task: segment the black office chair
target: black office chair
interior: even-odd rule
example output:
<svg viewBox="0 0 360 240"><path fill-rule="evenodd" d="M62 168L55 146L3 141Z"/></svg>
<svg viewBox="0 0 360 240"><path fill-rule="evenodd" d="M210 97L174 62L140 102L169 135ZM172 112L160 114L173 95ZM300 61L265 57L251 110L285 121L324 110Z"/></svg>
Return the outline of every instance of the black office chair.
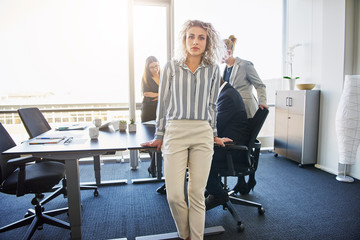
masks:
<svg viewBox="0 0 360 240"><path fill-rule="evenodd" d="M33 157L8 156L1 154L0 157L0 181L1 179L0 192L11 194L20 197L26 194L33 194L35 195L31 202L35 207L35 211L28 211L24 218L16 222L0 228L0 233L21 227L26 225L31 224L26 233L23 239L30 239L36 230L37 229L41 230L44 224L48 224L66 229L70 229L70 224L61 220L52 217L67 212L69 208L64 208L45 212L40 200L43 193L49 191L63 179L65 175L65 167L62 163L54 161L42 161L37 163L33 163L37 159ZM16 145L2 124L0 122L0 152L8 150ZM27 163L33 162L32 164Z"/></svg>
<svg viewBox="0 0 360 240"><path fill-rule="evenodd" d="M258 208L258 214L263 215L265 211L261 204L243 199L235 195L233 190L230 191L227 184L227 177L241 177L248 176L255 173L257 169L259 159L261 144L257 137L267 117L269 110L265 109L263 110L259 108L253 118L249 119L250 139L248 145L227 145L225 148L227 152L226 156L227 168L220 170L219 177L223 177L224 181L223 182L224 189L228 191L229 199L230 200L223 205L224 210L229 210L229 211L237 222L238 230L240 232L244 231L244 227L241 221L239 216L235 210L233 204L236 204L254 207ZM231 151L246 151L247 164L243 164L243 159L239 161L232 159Z"/></svg>
<svg viewBox="0 0 360 240"><path fill-rule="evenodd" d="M30 138L34 138L41 134L51 130L51 128L48 122L45 118L41 111L38 108L34 107L32 108L23 108L17 110L23 124ZM60 187L54 188L54 192L50 195L44 199L43 199L41 203L44 204L49 201L62 194L66 197L67 196L66 185L66 178L64 178L62 182L62 186ZM80 190L94 190L94 196L98 196L98 191L96 186L92 186L80 185ZM50 160L53 161L55 160ZM60 161L63 162L65 161Z"/></svg>

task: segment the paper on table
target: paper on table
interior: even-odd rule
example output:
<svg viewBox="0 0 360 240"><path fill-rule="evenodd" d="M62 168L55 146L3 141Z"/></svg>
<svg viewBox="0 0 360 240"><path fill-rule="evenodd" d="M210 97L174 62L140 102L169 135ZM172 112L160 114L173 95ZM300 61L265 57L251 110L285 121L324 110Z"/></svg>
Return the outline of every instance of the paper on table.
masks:
<svg viewBox="0 0 360 240"><path fill-rule="evenodd" d="M43 137L45 138L38 137L40 138L35 138L31 140L30 140L29 144L31 145L40 144L56 144L60 142L66 138L64 137Z"/></svg>

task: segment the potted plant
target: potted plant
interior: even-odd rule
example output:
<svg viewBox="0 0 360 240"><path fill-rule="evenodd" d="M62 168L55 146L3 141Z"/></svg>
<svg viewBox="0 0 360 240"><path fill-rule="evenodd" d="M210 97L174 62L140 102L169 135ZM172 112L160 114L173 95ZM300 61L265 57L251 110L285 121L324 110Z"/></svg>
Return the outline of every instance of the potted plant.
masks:
<svg viewBox="0 0 360 240"><path fill-rule="evenodd" d="M130 119L130 122L128 126L129 128L129 132L136 132L136 125L134 119Z"/></svg>
<svg viewBox="0 0 360 240"><path fill-rule="evenodd" d="M289 88L290 90L294 90L295 86L296 79L297 79L301 78L299 77L292 78L292 75L291 77L287 76L282 77L285 79L288 79L289 81Z"/></svg>
<svg viewBox="0 0 360 240"><path fill-rule="evenodd" d="M119 130L123 132L124 131L126 131L127 127L127 122L124 120L120 120L119 123Z"/></svg>
<svg viewBox="0 0 360 240"><path fill-rule="evenodd" d="M295 48L300 46L303 44L297 44L288 48L287 55L288 57L288 61L285 62L289 64L289 66L290 76L283 76L283 79L288 79L289 81L289 88L290 90L294 90L295 86L296 79L298 79L301 77L293 77L293 62L294 52Z"/></svg>

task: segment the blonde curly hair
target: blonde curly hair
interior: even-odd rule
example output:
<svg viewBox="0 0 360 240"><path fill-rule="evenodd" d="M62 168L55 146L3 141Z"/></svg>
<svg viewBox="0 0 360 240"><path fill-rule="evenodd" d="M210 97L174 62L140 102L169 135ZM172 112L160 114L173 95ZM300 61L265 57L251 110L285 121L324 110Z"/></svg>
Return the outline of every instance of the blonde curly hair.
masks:
<svg viewBox="0 0 360 240"><path fill-rule="evenodd" d="M195 26L203 28L207 33L207 41L205 50L202 57L204 64L212 65L216 65L222 59L225 54L225 46L218 33L214 28L212 24L210 23L203 22L199 20L189 20L184 23L181 32L180 30L179 42L181 42L178 52L177 57L180 62L185 63L187 57L186 42L186 33L190 28Z"/></svg>

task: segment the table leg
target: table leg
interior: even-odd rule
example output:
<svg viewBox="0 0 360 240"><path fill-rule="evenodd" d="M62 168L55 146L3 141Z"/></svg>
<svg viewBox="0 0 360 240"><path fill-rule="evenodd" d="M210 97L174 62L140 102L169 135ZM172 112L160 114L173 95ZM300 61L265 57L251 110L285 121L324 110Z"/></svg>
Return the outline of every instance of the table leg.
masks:
<svg viewBox="0 0 360 240"><path fill-rule="evenodd" d="M83 182L82 181L81 186L96 186L98 187L108 185L118 185L127 184L127 179L113 180L102 181L101 178L101 168L100 155L93 157L94 163L95 182Z"/></svg>
<svg viewBox="0 0 360 240"><path fill-rule="evenodd" d="M138 156L139 158L139 154L138 150L129 150L130 154L130 164L131 170L136 170L138 166L138 160L139 162Z"/></svg>
<svg viewBox="0 0 360 240"><path fill-rule="evenodd" d="M136 237L135 240L156 240L160 239L173 240L178 240L179 238L178 234L177 232L173 232L171 233L167 233L151 235L143 236ZM224 226L217 226L213 227L205 228L204 232L204 236L208 236L220 234L226 231L225 230L223 227Z"/></svg>
<svg viewBox="0 0 360 240"><path fill-rule="evenodd" d="M100 154L99 156L95 156L93 157L94 161L94 168L95 176L96 186L100 186L101 182L101 169L100 158Z"/></svg>
<svg viewBox="0 0 360 240"><path fill-rule="evenodd" d="M66 173L67 183L67 188L69 213L69 217L71 229L71 239L81 239L81 224L82 220L81 215L81 199L80 190L79 167L79 163L78 159L74 160L65 160Z"/></svg>
<svg viewBox="0 0 360 240"><path fill-rule="evenodd" d="M159 182L164 181L164 177L162 177L162 157L161 152L156 152L155 155L155 161L157 172L157 177L155 178L146 178L136 179L132 179L132 183L136 184L137 183L146 183Z"/></svg>
<svg viewBox="0 0 360 240"><path fill-rule="evenodd" d="M161 152L155 152L155 161L157 173L157 179L160 180L162 179L162 156Z"/></svg>

